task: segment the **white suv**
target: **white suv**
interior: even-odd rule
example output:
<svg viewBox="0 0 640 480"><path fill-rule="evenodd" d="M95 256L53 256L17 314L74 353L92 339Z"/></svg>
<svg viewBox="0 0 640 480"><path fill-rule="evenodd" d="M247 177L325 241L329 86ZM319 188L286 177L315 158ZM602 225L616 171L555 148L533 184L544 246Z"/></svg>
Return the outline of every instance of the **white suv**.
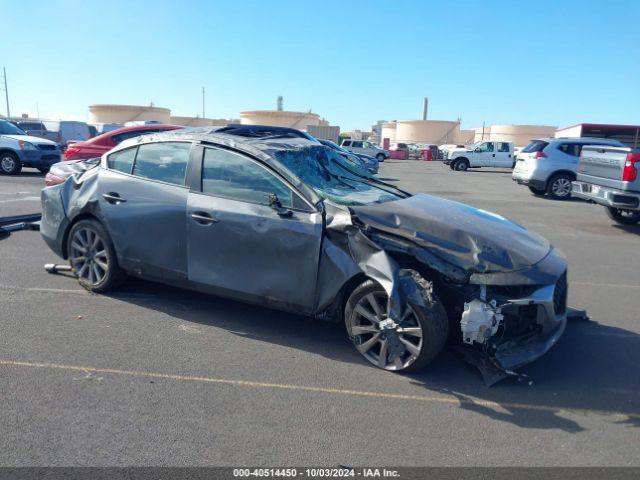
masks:
<svg viewBox="0 0 640 480"><path fill-rule="evenodd" d="M571 197L572 181L576 180L576 175L579 157L583 146L588 145L615 146L620 147L624 146L620 141L598 138L542 138L534 140L519 152L516 164L511 178L519 184L527 186L534 195L541 196L548 195L555 199L567 199Z"/></svg>
<svg viewBox="0 0 640 480"><path fill-rule="evenodd" d="M353 140L343 140L340 146L351 152L358 154L362 154L369 155L376 158L380 162L384 161L390 155L388 151L380 148L372 143L367 141Z"/></svg>

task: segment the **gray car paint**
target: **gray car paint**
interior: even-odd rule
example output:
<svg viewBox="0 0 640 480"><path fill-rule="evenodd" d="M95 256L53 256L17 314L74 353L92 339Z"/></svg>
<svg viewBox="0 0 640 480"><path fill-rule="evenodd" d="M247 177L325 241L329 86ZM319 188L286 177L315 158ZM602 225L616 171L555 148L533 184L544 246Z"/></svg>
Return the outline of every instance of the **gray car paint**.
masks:
<svg viewBox="0 0 640 480"><path fill-rule="evenodd" d="M566 260L542 238L503 218L467 206L420 194L381 204L345 207L324 199L276 159L276 152L310 150L317 154L318 145L305 139L241 139L204 130L170 132L133 139L120 145L117 150L143 143L178 139L232 150L249 156L273 170L305 201L310 211L297 211L289 218L280 218L271 207L224 200L200 193L198 158L192 155L187 172L187 186L177 187L109 171L104 155L101 166L71 177L63 184L42 190L43 212L41 234L55 252L66 258L64 242L71 223L81 215L91 214L107 225L122 266L131 274L310 315L340 319L342 303L350 285L368 277L378 282L389 294L388 316L401 319L409 301L418 306L428 303L435 283L457 294L456 302L478 295L478 285L536 285L534 292L520 298L503 300L517 310L520 305L537 304L540 308L537 321L541 332L528 340L527 346L512 345L490 358L501 369L518 366L538 357L554 344L564 328L567 316L553 311L553 293L556 280L566 271ZM188 220L191 212L205 209L216 215L218 222L205 227ZM126 196L127 203L109 205L101 195L114 191ZM413 265L400 265L400 257L408 255L416 261Z"/></svg>

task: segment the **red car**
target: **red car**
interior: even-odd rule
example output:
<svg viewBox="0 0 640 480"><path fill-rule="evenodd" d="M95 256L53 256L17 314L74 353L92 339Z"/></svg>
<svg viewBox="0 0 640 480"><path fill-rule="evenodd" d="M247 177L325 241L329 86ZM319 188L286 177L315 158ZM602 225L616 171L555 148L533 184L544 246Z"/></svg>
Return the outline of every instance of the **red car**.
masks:
<svg viewBox="0 0 640 480"><path fill-rule="evenodd" d="M141 125L122 128L105 133L85 141L76 142L69 145L64 154L64 160L83 160L98 157L115 147L119 143L127 139L138 136L162 131L179 129L184 127L172 125L150 124L148 125Z"/></svg>

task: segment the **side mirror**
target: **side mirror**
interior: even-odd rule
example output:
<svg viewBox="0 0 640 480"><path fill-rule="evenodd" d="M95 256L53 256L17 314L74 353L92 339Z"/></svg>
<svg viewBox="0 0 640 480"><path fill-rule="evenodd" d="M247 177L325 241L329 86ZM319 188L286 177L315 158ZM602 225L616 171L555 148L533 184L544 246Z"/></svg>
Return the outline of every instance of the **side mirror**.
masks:
<svg viewBox="0 0 640 480"><path fill-rule="evenodd" d="M272 193L267 196L268 198L269 206L275 210L280 217L288 218L293 215L293 211L287 208L283 207L277 195Z"/></svg>
<svg viewBox="0 0 640 480"><path fill-rule="evenodd" d="M482 151L480 147L478 147L474 150L476 153L480 153Z"/></svg>

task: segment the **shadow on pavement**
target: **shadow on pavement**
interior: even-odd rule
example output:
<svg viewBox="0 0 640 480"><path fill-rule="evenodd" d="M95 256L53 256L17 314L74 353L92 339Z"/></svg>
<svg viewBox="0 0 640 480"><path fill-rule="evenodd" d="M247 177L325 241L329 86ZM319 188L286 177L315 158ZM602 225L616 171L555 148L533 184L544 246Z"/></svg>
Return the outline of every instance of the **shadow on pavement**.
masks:
<svg viewBox="0 0 640 480"><path fill-rule="evenodd" d="M459 408L528 429L558 429L572 434L585 430L573 417L592 413L602 416L616 412L633 415L622 420L618 417L608 417L611 421L640 427L640 334L590 321L570 322L558 344L544 356L520 371L529 377L522 382L511 377L490 388L485 386L478 372L447 348L423 373L404 376L412 383L430 392L454 396L461 402ZM139 280L130 280L120 292L115 292L110 296L190 322L222 328L243 337L298 349L346 363L367 363L353 348L347 337L343 325L330 323ZM371 365L371 375L395 375L377 370ZM565 410L581 410L577 414Z"/></svg>

